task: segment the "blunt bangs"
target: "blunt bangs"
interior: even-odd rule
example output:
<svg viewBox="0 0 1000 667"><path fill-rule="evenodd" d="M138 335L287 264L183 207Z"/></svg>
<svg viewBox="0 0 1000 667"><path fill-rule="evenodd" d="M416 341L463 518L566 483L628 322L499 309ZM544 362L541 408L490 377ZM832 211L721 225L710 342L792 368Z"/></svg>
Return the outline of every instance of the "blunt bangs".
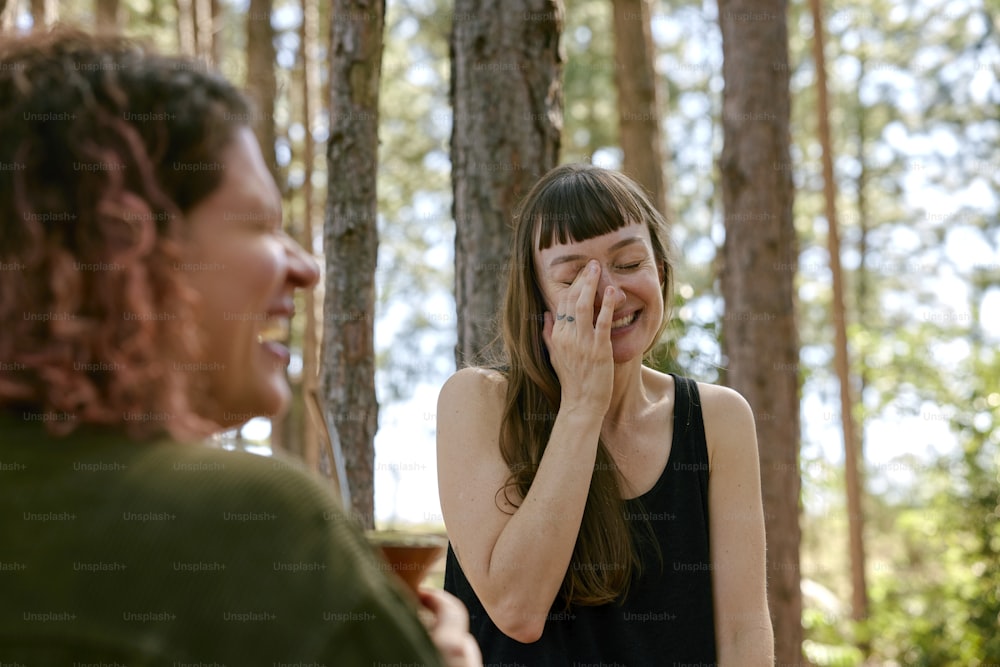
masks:
<svg viewBox="0 0 1000 667"><path fill-rule="evenodd" d="M583 241L615 231L630 224L641 224L645 217L634 198L623 188L614 187L619 183L600 179L599 175L591 171L575 170L564 172L559 178L555 178L543 188L530 210L524 211L525 222L531 220L536 228L537 250L544 250L557 243L562 244Z"/></svg>

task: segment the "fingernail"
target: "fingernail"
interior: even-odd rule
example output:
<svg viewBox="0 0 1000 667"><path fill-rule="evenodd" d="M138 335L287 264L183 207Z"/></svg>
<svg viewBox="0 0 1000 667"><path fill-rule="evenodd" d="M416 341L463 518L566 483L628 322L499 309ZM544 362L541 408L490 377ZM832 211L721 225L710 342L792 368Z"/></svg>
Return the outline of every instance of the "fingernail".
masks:
<svg viewBox="0 0 1000 667"><path fill-rule="evenodd" d="M599 270L599 265L597 261L591 260L588 265L588 268L591 273L595 273Z"/></svg>

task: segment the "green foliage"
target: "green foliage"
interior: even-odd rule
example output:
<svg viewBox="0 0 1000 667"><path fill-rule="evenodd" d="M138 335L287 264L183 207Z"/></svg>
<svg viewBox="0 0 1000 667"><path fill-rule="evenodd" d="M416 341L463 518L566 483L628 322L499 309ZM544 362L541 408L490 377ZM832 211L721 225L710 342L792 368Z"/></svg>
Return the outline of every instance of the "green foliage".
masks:
<svg viewBox="0 0 1000 667"><path fill-rule="evenodd" d="M981 2L954 5L928 0L919 4L834 2L827 5L827 50L844 260L850 292L850 347L868 449L870 493L865 503L870 619L836 641L829 625L806 623L807 647L848 645L868 639L870 663L896 665L974 665L998 663L1000 540L996 539L1000 434L995 347L1000 340L997 315L998 181L1000 174L1000 137L996 122L998 47L993 19ZM797 228L801 243L799 284L804 396L828 396L822 403L835 403L836 381L830 369L829 291L815 121L811 51L812 19L804 2L791 6ZM841 501L825 502L843 488L840 474L825 479L818 474L829 469L821 443L833 426L804 412L804 575L814 576L848 600L845 512ZM815 567L829 560L831 550L844 554L829 567ZM898 454L886 460L885 447Z"/></svg>
<svg viewBox="0 0 1000 667"><path fill-rule="evenodd" d="M376 344L379 357L379 389L382 400L406 400L418 383L440 384L454 368L453 349L457 333L453 286L453 253L454 223L452 219L449 147L452 117L447 95L449 83L448 40L452 17L442 0L425 0L421 2L388 2L387 8L380 108L380 164L378 188L380 249L377 275L379 310Z"/></svg>
<svg viewBox="0 0 1000 667"><path fill-rule="evenodd" d="M565 4L566 14L562 43L566 56L563 73L564 117L561 163L574 162L591 162L598 151L617 150L618 118L617 95L614 80L615 70L613 33L609 28L613 22L611 3L604 0L567 0Z"/></svg>

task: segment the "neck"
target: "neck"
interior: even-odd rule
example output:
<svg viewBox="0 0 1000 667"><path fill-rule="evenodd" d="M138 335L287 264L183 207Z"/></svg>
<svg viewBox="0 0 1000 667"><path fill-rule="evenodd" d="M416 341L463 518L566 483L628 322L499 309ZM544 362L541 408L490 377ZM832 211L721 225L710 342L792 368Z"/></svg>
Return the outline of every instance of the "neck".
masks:
<svg viewBox="0 0 1000 667"><path fill-rule="evenodd" d="M637 359L615 366L613 391L609 407L604 419L604 424L614 430L635 421L647 406L649 401L644 381L641 359Z"/></svg>

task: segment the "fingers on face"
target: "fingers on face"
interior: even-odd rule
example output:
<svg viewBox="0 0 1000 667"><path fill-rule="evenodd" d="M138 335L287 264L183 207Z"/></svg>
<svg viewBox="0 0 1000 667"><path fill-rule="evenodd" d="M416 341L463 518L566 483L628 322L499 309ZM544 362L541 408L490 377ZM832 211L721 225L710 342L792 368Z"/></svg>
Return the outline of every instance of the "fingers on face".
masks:
<svg viewBox="0 0 1000 667"><path fill-rule="evenodd" d="M608 285L605 289L601 307L596 320L595 328L601 331L610 330L617 299L616 298L615 288Z"/></svg>
<svg viewBox="0 0 1000 667"><path fill-rule="evenodd" d="M598 262L592 260L580 273L564 296L558 315L563 315L567 316L561 319L562 322L572 324L578 321L591 322L593 317L593 308L600 271L600 266Z"/></svg>

